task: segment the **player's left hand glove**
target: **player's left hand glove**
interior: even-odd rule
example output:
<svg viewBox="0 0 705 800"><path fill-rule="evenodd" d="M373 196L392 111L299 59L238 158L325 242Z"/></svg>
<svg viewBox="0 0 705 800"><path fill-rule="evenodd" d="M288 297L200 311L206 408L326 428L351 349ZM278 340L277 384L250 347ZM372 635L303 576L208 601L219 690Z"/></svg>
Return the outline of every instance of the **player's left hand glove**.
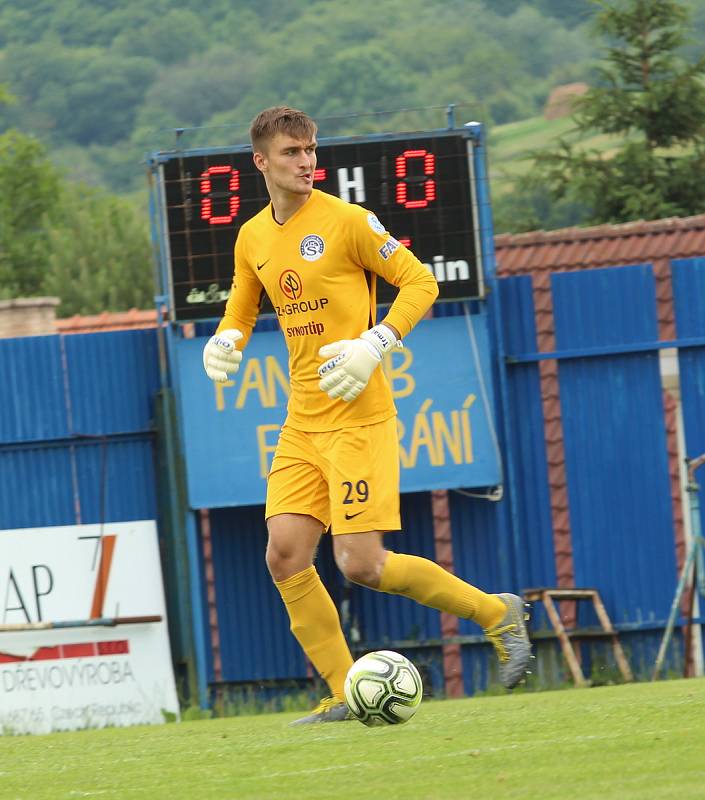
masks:
<svg viewBox="0 0 705 800"><path fill-rule="evenodd" d="M380 324L361 334L359 338L352 340L341 340L324 346L319 349L319 356L328 360L318 368L318 373L321 378L319 386L331 399L340 398L348 402L356 398L366 386L374 370L380 364L383 354L395 347L402 346L391 329L384 324Z"/></svg>

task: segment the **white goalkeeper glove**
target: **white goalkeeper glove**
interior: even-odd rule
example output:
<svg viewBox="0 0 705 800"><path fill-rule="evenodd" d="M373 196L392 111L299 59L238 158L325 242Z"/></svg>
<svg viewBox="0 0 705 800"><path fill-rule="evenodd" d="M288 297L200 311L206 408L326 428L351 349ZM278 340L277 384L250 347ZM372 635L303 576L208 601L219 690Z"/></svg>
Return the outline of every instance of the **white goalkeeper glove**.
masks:
<svg viewBox="0 0 705 800"><path fill-rule="evenodd" d="M393 331L384 324L380 324L361 334L359 338L352 340L342 340L320 347L319 356L328 359L317 369L321 379L318 387L332 399L341 398L347 402L356 398L366 386L372 374L380 363L383 355L395 347L403 347Z"/></svg>
<svg viewBox="0 0 705 800"><path fill-rule="evenodd" d="M203 363L206 374L211 380L221 383L226 381L238 371L242 357L242 353L235 349L235 343L244 337L238 329L227 329L213 335L206 344L203 351Z"/></svg>

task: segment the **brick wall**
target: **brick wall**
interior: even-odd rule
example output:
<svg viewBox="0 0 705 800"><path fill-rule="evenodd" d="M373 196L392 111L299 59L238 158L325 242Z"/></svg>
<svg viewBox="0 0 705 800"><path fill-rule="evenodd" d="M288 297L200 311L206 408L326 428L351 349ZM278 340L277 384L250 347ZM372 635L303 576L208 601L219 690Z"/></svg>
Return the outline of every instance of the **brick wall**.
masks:
<svg viewBox="0 0 705 800"><path fill-rule="evenodd" d="M36 336L56 333L56 307L60 301L57 297L39 297L37 298L23 298L8 300L0 300L0 338L13 338L27 336Z"/></svg>

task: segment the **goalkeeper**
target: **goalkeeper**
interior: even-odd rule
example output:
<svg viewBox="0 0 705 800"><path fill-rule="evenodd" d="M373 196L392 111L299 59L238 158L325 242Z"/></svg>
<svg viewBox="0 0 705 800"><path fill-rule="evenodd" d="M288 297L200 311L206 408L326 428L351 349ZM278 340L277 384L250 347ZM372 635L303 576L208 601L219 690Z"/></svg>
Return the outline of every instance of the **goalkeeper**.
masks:
<svg viewBox="0 0 705 800"><path fill-rule="evenodd" d="M373 213L313 188L317 126L305 113L285 107L273 107L258 114L250 128L254 163L264 177L271 203L242 227L236 241L234 277L224 316L204 350L204 366L210 379L223 382L237 371L266 291L273 305L288 347L291 395L268 478L266 508L268 569L287 609L293 633L310 661L328 684L331 695L299 723L346 720L343 683L352 661L336 608L313 565L320 536L331 529L335 562L348 580L381 592L403 595L425 605L478 622L495 648L500 661L500 680L510 689L524 677L530 653L521 598L510 594L490 595L454 576L430 560L384 549L383 533L400 529L398 435L391 388L380 366L384 354L397 347L435 301L438 291L435 279L410 251L389 235ZM382 322L375 324L377 275L399 288L398 295Z"/></svg>

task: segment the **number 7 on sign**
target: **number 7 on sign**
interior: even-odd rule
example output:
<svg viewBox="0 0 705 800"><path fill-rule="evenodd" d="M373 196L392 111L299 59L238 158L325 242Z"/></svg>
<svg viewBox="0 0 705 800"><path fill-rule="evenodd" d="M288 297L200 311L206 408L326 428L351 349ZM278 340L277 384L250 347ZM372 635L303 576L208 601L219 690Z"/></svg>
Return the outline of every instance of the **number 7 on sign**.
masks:
<svg viewBox="0 0 705 800"><path fill-rule="evenodd" d="M104 605L108 584L117 535L109 535L105 536L81 536L80 539L96 539L96 548L92 568L95 569L98 553L100 553L100 558L97 570L89 619L96 619L103 616Z"/></svg>

